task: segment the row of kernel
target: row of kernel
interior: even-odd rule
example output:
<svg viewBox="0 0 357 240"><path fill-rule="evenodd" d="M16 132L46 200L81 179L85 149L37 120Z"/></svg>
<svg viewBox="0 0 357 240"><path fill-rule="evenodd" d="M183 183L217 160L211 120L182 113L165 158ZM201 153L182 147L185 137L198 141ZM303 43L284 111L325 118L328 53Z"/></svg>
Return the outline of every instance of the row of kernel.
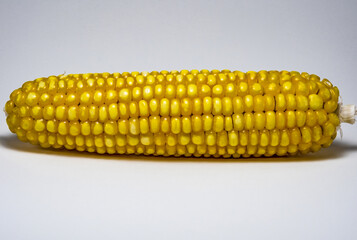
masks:
<svg viewBox="0 0 357 240"><path fill-rule="evenodd" d="M237 131L246 130L281 129L307 126L312 127L316 125L322 126L327 122L332 124L335 127L340 124L338 116L334 113L327 114L324 110L316 111L309 110L307 111L293 111L279 112L269 111L265 113L255 113L235 114L231 116L221 116L223 115L214 116L210 114L204 115L196 115L185 117L166 117L154 116L114 120L102 119L88 119L79 122L77 118L70 121L63 120L61 119L57 120L53 118L46 119L34 119L30 117L19 117L15 114L10 114L7 118L8 126L13 127L21 126L25 130L31 130L42 131L47 128L48 131L56 132L59 126L63 126L64 134L69 133L73 135L78 131L75 129L81 129L85 126L91 126L92 131L89 133L97 134L110 129L110 134L114 135L118 132L123 134L128 133L136 134L150 132L155 133L160 131L166 133L172 132L176 134L182 132L187 133L213 130L215 132L236 130ZM99 129L94 132L93 129Z"/></svg>
<svg viewBox="0 0 357 240"><path fill-rule="evenodd" d="M196 145L192 144L172 146L167 145L161 146L155 146L153 145L147 146L140 144L133 146L95 146L94 144L91 146L77 145L70 145L62 139L52 145L39 143L41 146L46 148L51 146L57 148L65 147L65 148L70 150L74 149L81 151L96 152L102 154L106 153L111 154L139 154L161 156L173 156L178 157L182 156L189 157L213 157L218 158L222 157L227 158L237 158L254 156L254 157L279 155L277 156L292 155L296 155L300 151L310 151L305 144L295 145L291 145L287 147L277 146L276 147L270 146L265 147L257 146L250 146L252 145L234 147L230 146L224 147L201 145ZM310 149L316 149L321 148L321 145L313 144Z"/></svg>
<svg viewBox="0 0 357 240"><path fill-rule="evenodd" d="M167 72L169 71L161 71L161 75L158 71L148 72L134 72L130 73L126 72L122 73L96 73L59 75L60 76L51 76L47 78L39 78L33 81L29 81L23 84L22 89L26 92L37 89L38 91L47 90L51 92L56 90L60 92L66 89L70 91L76 87L79 88L92 88L130 86L136 85L160 83L177 81L178 82L186 80L189 82L191 81L195 81L197 75L205 77L210 72L206 70L202 70L201 73L197 70L192 70L190 75L188 70L184 70L180 72L176 71ZM215 69L211 72L217 72Z"/></svg>
<svg viewBox="0 0 357 240"><path fill-rule="evenodd" d="M44 92L39 90L35 91L27 91L17 90L12 94L11 99L18 105L25 103L31 106L38 104L45 105L52 102L59 105L65 103L68 105L81 103L86 105L93 103L97 104L115 102L128 102L132 100L137 101L143 99L145 100L167 98L169 99L189 97L189 98L206 96L219 97L228 96L228 97L252 95L251 97L264 94L276 95L280 93L284 94L301 95L306 96L318 93L319 98L325 102L331 99L337 101L336 97L335 88L331 88L320 86L314 82L309 82L315 86L308 86L302 82L298 82L296 91L291 82L285 82L280 91L280 87L274 83L266 84L264 88L260 84L256 83L250 85L246 82L242 82L237 85L231 83L224 85L217 84L212 87L206 84L170 84L166 85L158 84L154 86L147 85L143 87L135 86L127 88L121 84L121 90L114 89L117 84L113 83L104 88L104 86L99 89L92 87L83 87L83 83L79 82L70 86L63 86L55 92L49 90ZM317 82L321 85L323 83Z"/></svg>
<svg viewBox="0 0 357 240"><path fill-rule="evenodd" d="M150 72L143 72L141 73L137 72L127 73L129 72L119 73L97 73L93 74L89 73L85 74L72 74L55 76L51 76L47 78L39 78L34 81L25 82L22 88L27 92L34 89L51 91L68 89L86 87L92 88L95 87L113 87L117 85L126 86L130 86L146 84L165 83L175 82L176 83L185 82L206 83L212 86L218 83L234 82L237 78L237 83L244 81L250 84L257 83L277 83L281 85L288 81L298 82L307 79L315 80L316 83L320 79L315 75L311 75L311 77L306 73L300 75L293 72L281 71L280 73L276 71L261 71L257 72L251 71L245 73L238 71L232 72L228 70L221 71L217 70L207 71L209 70L193 70L191 71L185 70L180 71L161 71L160 73L156 71ZM326 78L322 82L327 86L333 86Z"/></svg>
<svg viewBox="0 0 357 240"><path fill-rule="evenodd" d="M262 89L261 83L268 91L275 87L266 83L281 85L283 91L290 92L295 90L291 82L305 84L302 78L297 80L291 79L289 74L268 73L265 71L261 71L257 73L252 71L246 73L238 72L240 71L231 72L227 70L222 72L214 70L209 75L205 74L205 70L201 73L187 74L178 74L174 71L170 73L162 75L155 74L151 75L146 73L140 74L138 72L134 72L131 74L126 73L120 74L116 73L112 74L107 73L99 74L75 74L55 76L51 76L47 78L42 78L24 83L22 88L25 92L29 92L31 90L55 92L71 92L77 89L89 89L116 88L140 86L146 84L150 85L159 84L168 84L172 83L176 84L183 83L187 84L191 83L198 84L206 84L211 87L217 84L223 84L232 83L239 84L239 89L245 89L247 85L257 85L250 89L254 92L256 88ZM325 85L332 86L327 80L324 80Z"/></svg>
<svg viewBox="0 0 357 240"><path fill-rule="evenodd" d="M105 134L101 131L99 135L91 134L90 125L83 129L78 129L74 135L68 134L66 126L61 125L63 122L58 125L58 133L49 131L49 135L63 136L62 139L69 139L77 145L83 145L89 139L99 139L96 141L103 141L107 144L123 146L128 145L134 146L140 143L144 145L163 145L167 144L171 146L179 145L186 145L190 143L198 145L206 144L210 146L216 145L221 147L226 146L245 146L250 145L269 146L287 146L291 144L296 145L302 143L306 143L316 142L324 144L334 138L336 131L334 126L330 124L326 124L322 128L317 125L312 128L306 127L300 128L296 128L289 130L285 129L281 131L275 129L271 131L265 130L261 131L253 130L249 131L245 130L239 132L235 131L222 131L217 133L213 131L190 133L182 133L176 134L170 133L166 134L162 132L154 133L148 133L135 135L126 133L124 134L118 133L114 135L110 134ZM34 130L26 131L20 128L15 131L20 137L25 136L31 142L35 141L39 137L43 138L47 136L45 132L38 132ZM46 140L41 141L45 142Z"/></svg>
<svg viewBox="0 0 357 240"><path fill-rule="evenodd" d="M147 85L143 86L132 84L125 86L125 83L113 82L104 87L104 83L95 87L93 81L90 85L86 86L80 81L70 86L61 86L57 92L49 91L44 92L48 94L61 94L67 93L67 95L74 94L77 96L78 100L87 101L91 100L96 101L96 98L104 98L110 95L118 100L123 101L137 100L144 99L148 100L154 98L161 98L165 97L169 99L200 96L201 97L207 96L218 97L229 96L229 97L250 95L254 96L257 95L268 94L275 95L279 93L286 94L306 95L317 93L320 89L324 102L331 98L330 88L319 86L314 81L308 84L301 82L294 84L288 81L281 86L274 83L265 84L263 85L258 83L250 84L243 82L237 84L233 83L223 84L203 84L196 82L185 84L179 82L164 84ZM39 98L45 98L36 95L43 92L38 90L23 93L29 93L29 96L25 96L26 100L31 104ZM66 96L59 95L57 98L66 98ZM317 82L321 85L323 83Z"/></svg>
<svg viewBox="0 0 357 240"><path fill-rule="evenodd" d="M296 113L303 112L309 109L316 110L325 114L335 112L338 106L337 102L333 102L329 101L324 104L324 110L322 110L321 105L316 99L317 95L310 95L310 104L306 98L302 101L298 100L292 104L290 103L294 101L285 101L285 97L278 95L275 102L273 97L268 95L264 96L257 96L253 98L246 97L244 98L238 97L232 98L224 97L224 99L207 97L191 99L185 98L180 101L177 99L169 100L165 98L160 100L153 99L149 101L141 100L137 102L123 103L113 103L108 105L102 104L101 106L93 105L89 106L81 105L75 105L71 106L63 105L47 105L42 107L37 105L32 107L24 105L16 107L6 103L7 113L17 113L19 117L26 117L31 116L35 119L43 118L47 119L68 120L72 121L79 120L84 121L89 120L94 121L98 120L102 122L109 120L126 119L130 117L137 117L158 116L156 115L177 117L184 116L208 114L230 116L234 113L240 114L244 112L249 113L253 111L257 114L264 111L277 111L282 112L286 110L291 116L295 115L290 111L297 109Z"/></svg>
<svg viewBox="0 0 357 240"><path fill-rule="evenodd" d="M281 156L288 155L294 155L299 152L303 152L318 151L322 146L318 143L301 143L297 145L281 146L259 146L255 145L239 146L232 146L220 147L222 146L196 145L191 143L186 145L178 145L172 146L167 144L161 145L145 145L140 143L134 146L128 145L124 146L112 145L111 140L98 138L87 138L85 144L74 145L73 139L61 136L57 136L50 135L48 138L53 147L57 147L64 146L68 149L75 149L82 151L86 150L90 152L106 153L115 154L113 153L126 154L136 154L178 156L189 156L222 157L246 157L253 156L257 157L262 155L267 156L272 156L276 155ZM51 145L39 143L45 147L49 147ZM330 140L324 147L332 143ZM75 140L79 142L83 140Z"/></svg>
<svg viewBox="0 0 357 240"><path fill-rule="evenodd" d="M234 154L247 154L254 155L252 149L260 149L259 154L263 154L266 156L271 156L277 154L279 155L276 149L289 149L288 153L296 153L298 149L300 152L318 151L321 147L321 143L324 147L328 147L332 142L333 138L324 138L324 141L317 142L308 142L292 143L285 146L285 144L277 145L256 145L249 144L245 145L233 145L235 146L228 145L224 146L204 144L195 144L192 142L185 143L184 140L177 144L169 144L173 141L166 141L162 135L156 137L162 138L160 139L156 147L151 144L146 144L146 142L141 142L134 136L127 138L109 136L105 135L95 136L81 136L73 137L69 135L65 136L58 134L51 134L19 131L18 134L19 138L34 143L38 143L44 147L49 147L51 146L57 148L64 146L69 149L74 149L76 146L89 149L98 148L111 148L122 149L116 152L118 153L124 153L123 149L136 149L142 146L151 150L156 148L161 149L166 146L170 149L177 147L177 149L186 149L181 153L189 153L194 154L197 148L198 154L203 154L203 149L207 149L207 153L211 155L217 154L221 156L225 154L222 148L227 149L225 153ZM142 153L140 152L134 151L133 153ZM262 151L262 149L266 149L266 152ZM285 151L280 151L281 155ZM153 154L153 152L148 152L148 154Z"/></svg>

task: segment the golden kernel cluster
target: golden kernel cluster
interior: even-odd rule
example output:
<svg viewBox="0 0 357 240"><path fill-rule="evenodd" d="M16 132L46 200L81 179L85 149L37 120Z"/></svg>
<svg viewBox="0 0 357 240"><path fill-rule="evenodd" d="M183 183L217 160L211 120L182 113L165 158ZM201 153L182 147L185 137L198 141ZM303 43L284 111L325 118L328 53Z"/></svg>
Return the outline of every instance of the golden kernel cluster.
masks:
<svg viewBox="0 0 357 240"><path fill-rule="evenodd" d="M247 72L220 70L183 70L179 71L106 73L70 74L41 78L24 83L22 87L12 92L5 107L9 129L16 134L20 140L45 147L62 148L101 153L138 154L171 156L220 157L281 156L318 151L322 147L328 147L336 136L336 128L340 123L337 111L340 91L326 79L321 80L318 76L305 73L282 71L271 71Z"/></svg>

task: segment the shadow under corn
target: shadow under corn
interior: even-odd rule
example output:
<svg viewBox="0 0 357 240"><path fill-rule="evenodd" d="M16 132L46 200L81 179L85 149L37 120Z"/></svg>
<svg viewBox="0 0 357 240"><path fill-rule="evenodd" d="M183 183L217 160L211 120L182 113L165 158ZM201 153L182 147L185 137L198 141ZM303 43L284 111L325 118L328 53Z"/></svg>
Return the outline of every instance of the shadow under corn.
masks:
<svg viewBox="0 0 357 240"><path fill-rule="evenodd" d="M241 158L237 159L231 158L208 158L200 157L202 158L192 157L170 157L150 156L140 155L102 154L83 152L79 152L75 150L57 149L45 149L38 146L20 141L15 135L7 135L0 136L0 145L10 150L24 152L31 154L40 154L53 155L67 157L73 157L110 160L158 161L171 162L215 162L230 163L237 162L235 163L274 162L287 162L285 163L294 162L317 161L339 159L349 152L357 151L357 145L352 145L346 142L336 141L328 148L324 148L319 151L320 152L288 157L272 157L250 158Z"/></svg>

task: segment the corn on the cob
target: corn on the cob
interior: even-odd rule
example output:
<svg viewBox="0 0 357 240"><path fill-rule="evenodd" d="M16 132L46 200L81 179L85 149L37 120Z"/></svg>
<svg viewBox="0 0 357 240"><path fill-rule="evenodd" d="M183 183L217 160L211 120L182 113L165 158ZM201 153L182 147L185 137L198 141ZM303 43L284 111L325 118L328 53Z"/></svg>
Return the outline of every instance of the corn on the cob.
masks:
<svg viewBox="0 0 357 240"><path fill-rule="evenodd" d="M9 128L21 140L45 147L62 148L101 153L136 154L175 156L215 157L284 156L318 151L322 147L329 147L336 135L336 127L340 125L339 106L339 90L326 79L321 80L318 76L305 73L282 71L271 71L247 72L220 70L183 70L179 71L106 73L72 74L41 78L24 83L22 87L12 92L5 108Z"/></svg>

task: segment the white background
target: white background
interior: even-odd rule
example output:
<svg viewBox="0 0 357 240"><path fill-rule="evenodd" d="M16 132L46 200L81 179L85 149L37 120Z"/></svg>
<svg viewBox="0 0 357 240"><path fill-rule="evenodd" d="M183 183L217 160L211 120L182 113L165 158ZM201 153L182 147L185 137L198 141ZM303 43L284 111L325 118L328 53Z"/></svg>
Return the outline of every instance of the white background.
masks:
<svg viewBox="0 0 357 240"><path fill-rule="evenodd" d="M0 115L0 239L245 239L357 239L357 139L355 126L343 125L343 140L338 136L333 146L318 153L296 158L249 159L238 161L200 159L104 156L64 151L44 150L19 141L6 129L5 114ZM293 1L186 1L20 1L0 0L0 64L1 76L0 102L3 107L11 91L19 87L26 81L63 73L108 72L196 69L227 69L244 71L266 69L306 71L329 79L338 86L345 103L356 103L357 21L357 1L313 1L309 0Z"/></svg>

